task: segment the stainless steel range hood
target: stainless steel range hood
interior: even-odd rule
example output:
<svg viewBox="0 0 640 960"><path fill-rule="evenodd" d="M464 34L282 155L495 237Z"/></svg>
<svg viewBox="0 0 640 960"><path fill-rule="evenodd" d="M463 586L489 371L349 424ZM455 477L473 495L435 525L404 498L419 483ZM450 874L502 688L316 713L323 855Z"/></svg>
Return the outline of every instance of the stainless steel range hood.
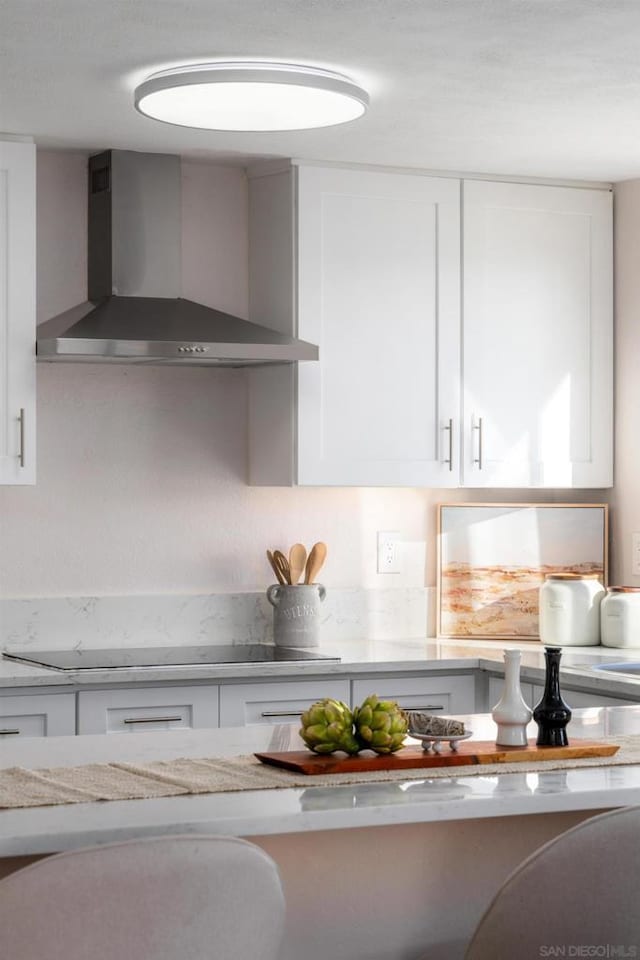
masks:
<svg viewBox="0 0 640 960"><path fill-rule="evenodd" d="M181 232L180 157L124 151L107 151L89 159L88 250L88 301L37 326L37 358L42 361L68 361L243 366L318 360L318 347L181 297Z"/></svg>

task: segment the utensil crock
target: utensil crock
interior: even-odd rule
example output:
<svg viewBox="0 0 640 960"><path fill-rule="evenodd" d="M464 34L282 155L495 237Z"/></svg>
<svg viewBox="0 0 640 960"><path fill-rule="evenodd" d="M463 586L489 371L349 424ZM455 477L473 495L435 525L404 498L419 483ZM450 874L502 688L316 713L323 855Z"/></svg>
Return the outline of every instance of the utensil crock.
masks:
<svg viewBox="0 0 640 960"><path fill-rule="evenodd" d="M326 596L326 590L323 585L315 583L307 585L287 585L273 584L267 590L267 598L274 609L273 631L275 644L279 646L305 648L318 646L320 638L321 605Z"/></svg>

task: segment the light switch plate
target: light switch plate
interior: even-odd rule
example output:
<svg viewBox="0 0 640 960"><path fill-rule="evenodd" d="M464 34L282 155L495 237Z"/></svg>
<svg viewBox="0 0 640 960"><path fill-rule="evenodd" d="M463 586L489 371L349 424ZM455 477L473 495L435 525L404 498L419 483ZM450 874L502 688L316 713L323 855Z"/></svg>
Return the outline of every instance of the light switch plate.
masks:
<svg viewBox="0 0 640 960"><path fill-rule="evenodd" d="M633 576L640 576L640 532L634 532L632 535L632 566L631 571Z"/></svg>

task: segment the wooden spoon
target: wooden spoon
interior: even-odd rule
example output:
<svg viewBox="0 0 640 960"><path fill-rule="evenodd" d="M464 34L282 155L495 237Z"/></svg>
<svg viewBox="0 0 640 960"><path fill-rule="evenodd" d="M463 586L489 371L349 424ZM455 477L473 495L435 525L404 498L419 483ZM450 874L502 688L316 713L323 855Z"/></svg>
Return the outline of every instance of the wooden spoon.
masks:
<svg viewBox="0 0 640 960"><path fill-rule="evenodd" d="M275 560L273 553L269 550L266 551L268 560L276 577L278 581L281 585L285 585L286 581L283 576Z"/></svg>
<svg viewBox="0 0 640 960"><path fill-rule="evenodd" d="M282 576L285 584L291 585L291 574L288 561L285 555L280 550L275 550L273 553L274 561Z"/></svg>
<svg viewBox="0 0 640 960"><path fill-rule="evenodd" d="M323 542L317 542L313 547L310 552L306 562L304 583L309 584L314 583L317 576L326 558L327 552L327 545Z"/></svg>
<svg viewBox="0 0 640 960"><path fill-rule="evenodd" d="M289 563L291 579L291 584L298 584L301 577L304 572L307 555L306 549L302 543L296 543L291 548L289 554Z"/></svg>

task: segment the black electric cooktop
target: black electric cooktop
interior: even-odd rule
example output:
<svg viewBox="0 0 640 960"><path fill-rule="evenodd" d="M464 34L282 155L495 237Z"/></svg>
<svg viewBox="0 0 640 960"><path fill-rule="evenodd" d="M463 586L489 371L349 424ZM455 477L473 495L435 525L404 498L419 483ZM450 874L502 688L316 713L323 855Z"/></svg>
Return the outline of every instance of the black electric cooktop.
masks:
<svg viewBox="0 0 640 960"><path fill-rule="evenodd" d="M312 661L340 661L339 657L307 650L260 644L239 644L235 645L216 645L77 650L4 652L4 657L60 670L109 669L141 667L241 663L258 663Z"/></svg>

